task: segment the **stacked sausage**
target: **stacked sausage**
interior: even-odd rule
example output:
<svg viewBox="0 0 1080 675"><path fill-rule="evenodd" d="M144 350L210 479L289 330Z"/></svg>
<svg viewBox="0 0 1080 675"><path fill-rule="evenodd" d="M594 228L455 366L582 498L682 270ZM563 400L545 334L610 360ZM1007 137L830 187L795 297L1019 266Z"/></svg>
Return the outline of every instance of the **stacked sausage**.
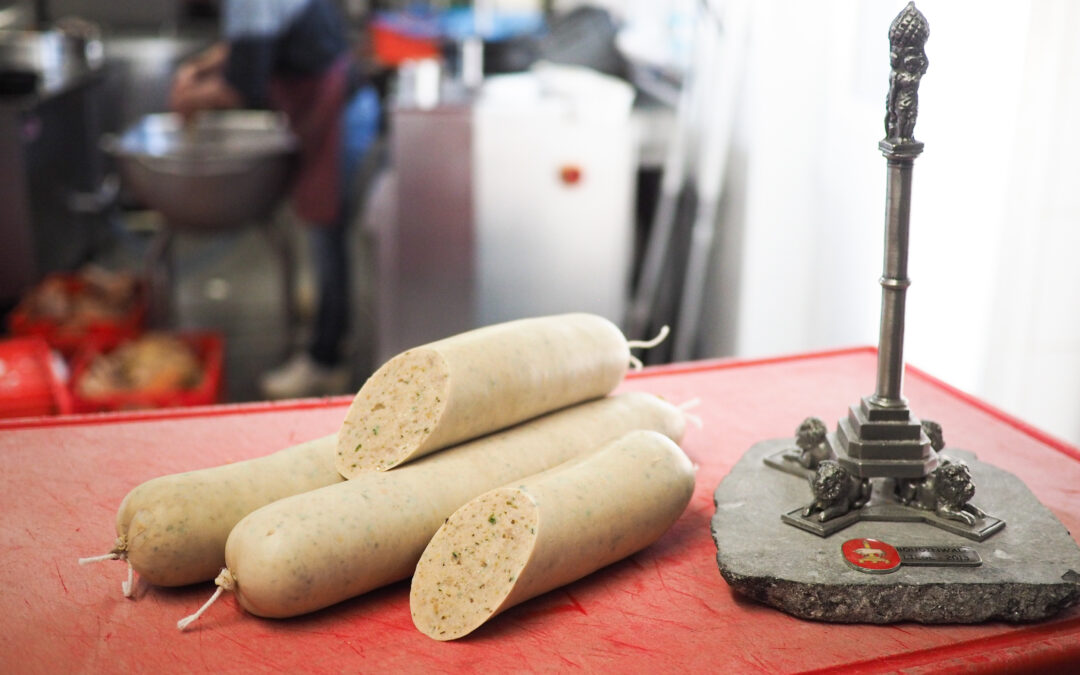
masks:
<svg viewBox="0 0 1080 675"><path fill-rule="evenodd" d="M514 321L471 331L404 352L384 364L358 392L338 433L256 460L151 480L125 497L118 514L116 554L149 582L173 586L213 578L255 616L287 617L313 611L412 575L411 606L416 627L436 640L462 637L510 606L578 578L650 545L680 516L695 484L691 465L677 445L684 431L684 413L652 394L609 395L627 373L631 346L613 324L595 315L573 314Z"/></svg>

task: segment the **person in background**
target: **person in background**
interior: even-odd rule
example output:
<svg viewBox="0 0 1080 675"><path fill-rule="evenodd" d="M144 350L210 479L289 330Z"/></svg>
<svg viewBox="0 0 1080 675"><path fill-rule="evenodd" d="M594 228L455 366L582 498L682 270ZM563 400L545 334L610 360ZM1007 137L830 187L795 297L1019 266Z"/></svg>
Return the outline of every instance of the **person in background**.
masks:
<svg viewBox="0 0 1080 675"><path fill-rule="evenodd" d="M348 43L345 20L333 0L225 0L222 9L222 41L179 67L170 94L170 106L187 120L203 109L270 108L284 112L300 142L299 166L290 197L295 214L307 225L318 283L318 308L310 345L278 368L261 376L260 385L264 395L272 399L343 393L349 385L349 372L342 361L342 339L348 330L350 281L346 234L355 201L353 186L360 161L376 139L380 108L375 88L364 82Z"/></svg>

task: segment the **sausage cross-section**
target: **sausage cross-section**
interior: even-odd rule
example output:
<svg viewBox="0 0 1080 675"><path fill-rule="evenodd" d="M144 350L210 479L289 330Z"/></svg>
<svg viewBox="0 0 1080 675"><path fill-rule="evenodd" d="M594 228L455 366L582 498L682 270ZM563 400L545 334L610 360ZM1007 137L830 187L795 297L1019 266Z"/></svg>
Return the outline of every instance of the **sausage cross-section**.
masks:
<svg viewBox="0 0 1080 675"><path fill-rule="evenodd" d="M513 321L473 330L403 352L388 361L372 375L357 394L339 431L337 469L348 479L370 470L385 470L415 458L561 408L610 393L624 377L630 361L629 345L617 327L606 319L591 314L566 314Z"/></svg>
<svg viewBox="0 0 1080 675"><path fill-rule="evenodd" d="M633 431L592 453L516 483L483 494L458 509L432 538L416 568L409 597L413 621L419 630L438 641L464 637L497 614L521 602L578 579L649 546L676 521L688 503L694 489L694 469L685 454L669 438L651 431Z"/></svg>
<svg viewBox="0 0 1080 675"><path fill-rule="evenodd" d="M278 501L254 512L235 525L226 545L226 559L233 589L242 607L262 617L287 617L314 611L411 575L428 541L453 511L480 493L544 470L592 450L632 429L651 429L679 440L685 427L681 410L648 393L627 393L577 405L455 447L390 471L364 473L349 481Z"/></svg>

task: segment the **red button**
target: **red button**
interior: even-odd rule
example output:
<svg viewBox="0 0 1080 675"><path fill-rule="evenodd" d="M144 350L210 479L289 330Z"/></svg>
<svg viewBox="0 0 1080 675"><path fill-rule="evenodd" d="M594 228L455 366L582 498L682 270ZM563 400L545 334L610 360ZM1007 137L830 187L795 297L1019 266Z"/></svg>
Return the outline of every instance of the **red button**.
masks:
<svg viewBox="0 0 1080 675"><path fill-rule="evenodd" d="M887 573L892 572L899 568L901 564L900 555L894 547L880 540L865 538L847 540L841 547L845 561L853 567L861 571L871 573Z"/></svg>
<svg viewBox="0 0 1080 675"><path fill-rule="evenodd" d="M560 170L560 177L563 183L567 185L575 185L581 181L582 173L580 167L573 165L565 165Z"/></svg>

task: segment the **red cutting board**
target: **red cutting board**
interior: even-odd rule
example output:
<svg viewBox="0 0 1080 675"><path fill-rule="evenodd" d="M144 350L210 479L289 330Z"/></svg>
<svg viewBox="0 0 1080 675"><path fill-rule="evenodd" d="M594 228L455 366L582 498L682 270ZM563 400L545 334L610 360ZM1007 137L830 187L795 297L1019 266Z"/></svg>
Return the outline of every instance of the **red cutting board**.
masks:
<svg viewBox="0 0 1080 675"><path fill-rule="evenodd" d="M249 458L335 431L349 400L345 398L137 413L0 422L0 670L7 672L191 672L494 671L573 670L628 672L780 672L822 669L851 672L1005 670L1080 662L1080 609L1074 608L1045 623L1023 626L995 623L974 626L840 625L805 622L734 595L719 575L709 528L714 487L743 453L758 440L792 435L802 418L811 414L833 422L874 386L875 352L869 348L766 360L698 362L651 369L630 377L621 389L651 391L678 403L697 398L702 428L690 427L683 446L699 467L695 496L680 521L654 546L571 585L515 607L465 639L447 644L430 640L411 626L407 580L305 617L270 621L245 614L228 595L185 633L177 632L175 621L197 609L213 590L209 583L178 589L140 587L135 599L124 599L119 588L126 568L114 561L80 567L76 558L107 552L114 536L113 521L119 501L136 484L159 475ZM908 369L905 392L917 414L941 422L950 447L965 448L1021 477L1072 532L1080 531L1080 452L922 373Z"/></svg>

